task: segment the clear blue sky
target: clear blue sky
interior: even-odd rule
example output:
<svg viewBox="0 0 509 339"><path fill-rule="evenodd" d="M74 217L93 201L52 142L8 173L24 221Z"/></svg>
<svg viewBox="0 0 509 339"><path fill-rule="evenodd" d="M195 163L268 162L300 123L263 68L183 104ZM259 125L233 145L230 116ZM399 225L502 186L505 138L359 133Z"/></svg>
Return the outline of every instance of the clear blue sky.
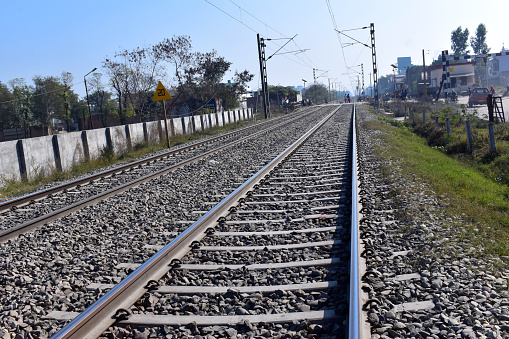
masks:
<svg viewBox="0 0 509 339"><path fill-rule="evenodd" d="M326 0L265 0L249 1L233 0L141 1L119 0L59 1L54 0L40 1L27 0L23 1L3 1L0 17L0 30L4 32L0 52L0 81L5 83L14 78L24 78L29 84L34 75L58 76L64 71L74 74L74 91L84 96L83 75L97 66L100 73L102 61L122 49L133 49L139 46L154 44L174 35L187 35L191 37L195 51L206 52L214 49L234 65L224 80L231 78L235 70L248 70L256 76L250 87L258 88L259 72L256 31L268 38L276 38L298 36L282 52L309 49L306 53L277 55L267 62L269 85L294 86L302 85L304 78L310 85L313 80L313 68L328 70L327 76L351 91L357 78L358 65L364 63L365 83L369 87L369 75L372 71L370 49L358 44L342 48L334 30ZM459 26L466 27L472 36L480 22L487 26L487 41L493 52L499 52L504 42L509 49L509 31L507 23L509 0L477 1L470 0L426 1L349 1L329 0L339 30L359 28L374 22L379 76L392 73L390 64L395 63L400 56L411 56L413 64L422 64L422 49L427 50L426 59L427 65L444 49L450 49L450 33ZM369 29L345 32L363 43L370 44ZM268 43L267 54L271 55L284 40ZM353 41L343 36L340 41L347 43ZM321 77L318 82L327 83L327 78Z"/></svg>

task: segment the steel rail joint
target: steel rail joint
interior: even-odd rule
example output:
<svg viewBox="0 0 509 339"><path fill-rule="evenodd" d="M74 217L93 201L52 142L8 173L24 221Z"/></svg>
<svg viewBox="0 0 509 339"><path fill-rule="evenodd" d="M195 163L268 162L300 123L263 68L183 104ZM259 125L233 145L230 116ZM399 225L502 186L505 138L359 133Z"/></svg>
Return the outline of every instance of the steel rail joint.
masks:
<svg viewBox="0 0 509 339"><path fill-rule="evenodd" d="M114 323L113 316L118 308L127 308L143 295L145 283L150 280L159 280L168 270L168 266L172 259L176 258L178 253L184 255L183 251L187 252L187 248L193 241L197 240L195 236L200 234L204 235L205 231L211 224L216 223L218 218L227 215L231 207L269 173L326 122L339 110L339 106L275 158L225 198L197 221L158 252L107 293L78 316L52 337L53 339L74 338L94 338L99 336L110 326ZM121 294L129 294L129 300L122 299Z"/></svg>

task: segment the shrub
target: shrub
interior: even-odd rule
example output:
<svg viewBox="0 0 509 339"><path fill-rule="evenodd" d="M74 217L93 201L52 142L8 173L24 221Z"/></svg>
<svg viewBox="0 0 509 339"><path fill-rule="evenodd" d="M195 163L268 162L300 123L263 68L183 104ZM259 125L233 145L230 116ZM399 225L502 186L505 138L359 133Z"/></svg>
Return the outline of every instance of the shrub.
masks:
<svg viewBox="0 0 509 339"><path fill-rule="evenodd" d="M114 150L113 146L104 146L100 151L100 158L109 163L113 160L114 156Z"/></svg>

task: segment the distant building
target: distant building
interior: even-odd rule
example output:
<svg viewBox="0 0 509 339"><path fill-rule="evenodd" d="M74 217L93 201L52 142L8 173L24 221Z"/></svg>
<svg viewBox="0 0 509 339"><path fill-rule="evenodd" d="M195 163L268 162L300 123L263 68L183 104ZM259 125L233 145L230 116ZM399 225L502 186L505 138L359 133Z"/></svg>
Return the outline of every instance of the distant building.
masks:
<svg viewBox="0 0 509 339"><path fill-rule="evenodd" d="M411 57L398 57L397 60L398 70L398 74L401 75L405 75L406 73L406 69L411 66L412 66Z"/></svg>
<svg viewBox="0 0 509 339"><path fill-rule="evenodd" d="M509 85L509 55L504 55L488 59L487 63L489 84L490 85L497 84L501 85L505 87ZM503 46L501 52L508 52Z"/></svg>
<svg viewBox="0 0 509 339"><path fill-rule="evenodd" d="M475 74L474 70L476 63L474 60L469 62L464 62L460 63L450 64L449 69L449 73L451 85L451 88L455 89L456 92L467 92L469 87L471 88L475 86ZM428 71L430 72L431 87L438 88L442 79L443 69L441 64L437 64L428 67Z"/></svg>

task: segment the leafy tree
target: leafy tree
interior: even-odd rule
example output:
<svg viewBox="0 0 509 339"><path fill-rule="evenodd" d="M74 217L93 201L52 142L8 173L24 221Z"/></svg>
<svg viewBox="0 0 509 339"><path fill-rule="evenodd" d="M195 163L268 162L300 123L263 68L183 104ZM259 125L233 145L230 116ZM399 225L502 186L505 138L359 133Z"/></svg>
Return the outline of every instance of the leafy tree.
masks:
<svg viewBox="0 0 509 339"><path fill-rule="evenodd" d="M304 95L305 99L311 99L313 103L318 104L320 104L324 102L329 100L329 94L327 88L322 84L312 84L307 89Z"/></svg>
<svg viewBox="0 0 509 339"><path fill-rule="evenodd" d="M299 93L290 86L275 86L269 85L269 99L271 102L275 102L279 104L280 106L281 102L287 99L290 101L295 101L296 95ZM279 97L279 102L277 102L277 101Z"/></svg>
<svg viewBox="0 0 509 339"><path fill-rule="evenodd" d="M182 83L177 88L177 92L186 106L192 110L198 109L211 100L218 97L219 92L225 90L221 83L225 73L229 70L231 63L227 61L222 57L218 56L216 50L208 53L194 53L192 65L187 70Z"/></svg>
<svg viewBox="0 0 509 339"><path fill-rule="evenodd" d="M28 86L22 78L17 78L9 81L14 100L12 104L12 109L11 114L17 116L19 120L24 122L18 126L23 126L25 130L25 134L28 135L28 129L32 122L33 118L31 111L31 98L34 90L32 86Z"/></svg>
<svg viewBox="0 0 509 339"><path fill-rule="evenodd" d="M0 82L0 128L8 128L17 127L17 122L16 116L12 114L13 110L13 103L15 98L6 85Z"/></svg>
<svg viewBox="0 0 509 339"><path fill-rule="evenodd" d="M60 80L61 80L61 93L60 93L63 103L63 109L58 111L59 114L57 116L58 118L66 123L67 131L70 132L74 122L71 116L71 105L72 97L78 97L71 89L74 78L72 74L68 72L62 72Z"/></svg>
<svg viewBox="0 0 509 339"><path fill-rule="evenodd" d="M105 89L105 87L102 81L102 73L93 73L90 82L91 92L89 96L89 101L95 112L99 112L101 119L102 125L106 127L108 122L108 116L116 114L115 104L112 98L113 94Z"/></svg>
<svg viewBox="0 0 509 339"><path fill-rule="evenodd" d="M469 32L467 27L463 31L460 25L457 29L451 32L451 47L454 52L455 55L458 55L468 53L467 48L468 50L468 42Z"/></svg>
<svg viewBox="0 0 509 339"><path fill-rule="evenodd" d="M254 75L250 73L246 70L239 73L236 70L232 83L227 85L222 84L218 93L218 97L221 98L223 106L226 110L235 108L240 107L239 96L246 92L246 84L254 78Z"/></svg>
<svg viewBox="0 0 509 339"><path fill-rule="evenodd" d="M475 37L471 37L470 40L470 44L475 54L486 54L490 52L490 48L487 46L486 39L487 30L485 25L481 23L482 24L479 24L476 30Z"/></svg>
<svg viewBox="0 0 509 339"><path fill-rule="evenodd" d="M65 115L62 111L64 110L63 99L61 96L62 85L57 77L50 76L44 77L38 76L33 77L35 88L32 99L32 111L35 119L43 128L47 126L51 128L51 120Z"/></svg>

